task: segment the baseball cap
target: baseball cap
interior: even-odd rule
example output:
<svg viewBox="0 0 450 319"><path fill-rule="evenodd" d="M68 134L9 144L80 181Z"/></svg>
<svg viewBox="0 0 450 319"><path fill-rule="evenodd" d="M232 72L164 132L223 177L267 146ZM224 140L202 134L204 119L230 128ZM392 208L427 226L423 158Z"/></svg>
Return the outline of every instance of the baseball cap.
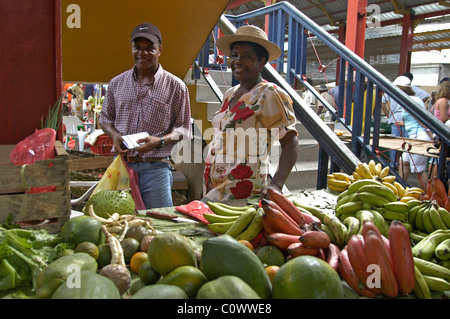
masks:
<svg viewBox="0 0 450 319"><path fill-rule="evenodd" d="M161 34L158 28L154 25L150 23L146 22L141 24L140 24L134 28L131 34L131 41L133 41L137 38L141 37L145 38L149 40L153 43L162 43L162 39Z"/></svg>
<svg viewBox="0 0 450 319"><path fill-rule="evenodd" d="M411 81L408 77L404 76L398 76L393 83L394 85L404 87L410 87L411 83Z"/></svg>

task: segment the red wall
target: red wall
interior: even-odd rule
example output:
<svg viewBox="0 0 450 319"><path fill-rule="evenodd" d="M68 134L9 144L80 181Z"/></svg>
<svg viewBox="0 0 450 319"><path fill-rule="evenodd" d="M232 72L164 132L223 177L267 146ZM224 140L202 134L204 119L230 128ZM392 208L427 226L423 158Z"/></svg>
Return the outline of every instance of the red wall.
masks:
<svg viewBox="0 0 450 319"><path fill-rule="evenodd" d="M59 0L1 0L0 5L0 112L0 144L16 144L41 127L41 117L47 114L49 106L54 104L61 91L60 42L60 23Z"/></svg>

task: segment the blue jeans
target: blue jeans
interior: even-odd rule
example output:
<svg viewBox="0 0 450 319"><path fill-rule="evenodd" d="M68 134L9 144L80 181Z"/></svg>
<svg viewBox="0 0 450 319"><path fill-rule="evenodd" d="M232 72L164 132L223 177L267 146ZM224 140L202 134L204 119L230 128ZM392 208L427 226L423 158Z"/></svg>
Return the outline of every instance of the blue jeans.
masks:
<svg viewBox="0 0 450 319"><path fill-rule="evenodd" d="M147 209L163 207L173 207L172 196L172 189L173 179L171 167L169 164L160 162L141 162L139 163L128 163L129 166L135 170L138 175L141 195L146 208Z"/></svg>
<svg viewBox="0 0 450 319"><path fill-rule="evenodd" d="M404 126L400 127L394 124L391 124L391 136L400 137L408 137L405 130ZM397 167L398 165L398 163L396 161L396 155L397 151L395 150L393 150L389 152L390 156L390 163L392 167Z"/></svg>

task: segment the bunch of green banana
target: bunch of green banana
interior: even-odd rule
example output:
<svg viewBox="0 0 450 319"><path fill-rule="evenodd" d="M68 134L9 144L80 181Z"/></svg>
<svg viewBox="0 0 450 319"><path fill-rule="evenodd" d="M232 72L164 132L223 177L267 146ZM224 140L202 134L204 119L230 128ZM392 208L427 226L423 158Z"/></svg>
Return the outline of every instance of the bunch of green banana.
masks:
<svg viewBox="0 0 450 319"><path fill-rule="evenodd" d="M441 292L450 290L450 269L429 261L416 257L414 257L415 273L415 285L414 292L418 299L431 299L431 291L436 291Z"/></svg>
<svg viewBox="0 0 450 319"><path fill-rule="evenodd" d="M249 241L255 238L259 233L263 227L263 220L264 212L262 208L257 209L250 205L239 207L227 205L219 202L208 202L207 204L214 214L204 214L203 216L210 222L207 226L211 231L217 234L226 234L238 240L247 240Z"/></svg>
<svg viewBox="0 0 450 319"><path fill-rule="evenodd" d="M414 257L420 258L429 261L435 258L442 261L446 261L450 259L450 229L442 230L444 229L438 229L426 236L416 244L412 248L412 252Z"/></svg>
<svg viewBox="0 0 450 319"><path fill-rule="evenodd" d="M414 199L407 202L408 206L410 207L408 215L408 222L412 225L414 229L430 234L439 229L450 229L450 214L444 207L440 207L436 202L430 201L422 201Z"/></svg>
<svg viewBox="0 0 450 319"><path fill-rule="evenodd" d="M340 248L342 248L345 246L346 242L347 227L335 216L330 214L326 214L323 216L323 220L320 226L321 230L328 234L330 241L336 245Z"/></svg>

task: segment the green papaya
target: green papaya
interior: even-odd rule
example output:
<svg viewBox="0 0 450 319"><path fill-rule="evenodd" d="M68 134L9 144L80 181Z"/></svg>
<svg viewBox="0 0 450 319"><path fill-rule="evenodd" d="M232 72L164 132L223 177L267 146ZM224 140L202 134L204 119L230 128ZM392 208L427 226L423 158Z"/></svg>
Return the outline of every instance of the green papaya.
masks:
<svg viewBox="0 0 450 319"><path fill-rule="evenodd" d="M175 285L181 288L185 291L189 298L194 298L199 290L203 284L207 282L205 275L197 268L192 266L186 265L177 268L173 270L165 276L161 278L158 282L158 284L168 284Z"/></svg>
<svg viewBox="0 0 450 319"><path fill-rule="evenodd" d="M36 281L35 295L37 299L49 299L60 285L65 283L69 276L74 275L76 271L80 272L86 270L96 272L98 267L95 259L86 253L75 253L75 254L63 256L57 259L45 267L39 274Z"/></svg>
<svg viewBox="0 0 450 319"><path fill-rule="evenodd" d="M83 242L91 242L97 245L105 242L105 236L102 230L102 223L96 219L86 215L82 215L70 219L63 225L61 229L60 234L63 238L64 242L70 243L76 246Z"/></svg>
<svg viewBox="0 0 450 319"><path fill-rule="evenodd" d="M174 285L162 284L152 284L154 285L149 285L142 288L135 293L130 299L188 299L188 297L184 290L179 287Z"/></svg>
<svg viewBox="0 0 450 319"><path fill-rule="evenodd" d="M226 275L228 276L222 276L206 283L200 288L196 296L196 299L222 299L226 300L233 299L261 299L259 295L245 282L237 276Z"/></svg>
<svg viewBox="0 0 450 319"><path fill-rule="evenodd" d="M237 276L249 285L263 299L271 297L272 284L263 264L252 250L229 235L221 235L221 236L209 238L203 242L202 256L201 261L200 268L203 272L209 281L216 279L222 276L229 275Z"/></svg>
<svg viewBox="0 0 450 319"><path fill-rule="evenodd" d="M52 295L51 299L121 299L119 291L112 280L93 271L89 270L85 270L80 273L79 284L75 285L61 284Z"/></svg>

